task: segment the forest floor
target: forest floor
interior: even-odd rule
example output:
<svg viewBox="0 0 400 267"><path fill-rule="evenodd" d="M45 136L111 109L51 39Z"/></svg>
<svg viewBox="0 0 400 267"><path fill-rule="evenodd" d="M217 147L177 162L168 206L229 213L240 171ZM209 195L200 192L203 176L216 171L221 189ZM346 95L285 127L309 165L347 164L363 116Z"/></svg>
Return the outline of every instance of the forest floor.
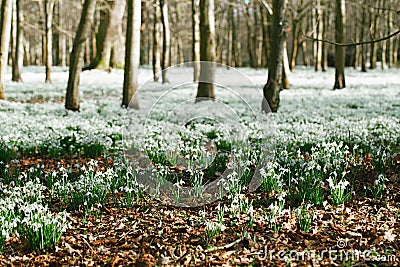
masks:
<svg viewBox="0 0 400 267"><path fill-rule="evenodd" d="M33 246L26 229L30 226L26 212L14 211L22 220L12 218L19 226L8 228L0 226L1 234L6 237L4 253L0 253L0 265L27 266L248 266L400 266L400 130L398 126L400 122L400 81L397 70L371 72L369 76L350 70L349 79L350 89L340 92L330 90L332 70L326 74L316 74L310 69L301 69L292 76L293 89L282 93L281 113L275 119L277 132L272 135L284 140L276 153L276 165L263 167L267 173L257 191L249 192L247 176L254 174L254 165L245 166L246 171L238 176L239 184L230 189L235 192L200 207L181 207L158 200L130 180L130 169L121 159L121 145L117 144L124 126L118 121L126 120L126 114L118 107L120 99L118 86L122 73L115 72L98 84L99 72L84 73L82 81L83 111L79 114L65 114L62 102L66 75L64 71L54 72L53 85L40 84L41 74L35 70L26 73L25 85L10 84L9 101L0 102L0 117L4 123L0 133L0 220L6 221L10 218L7 204L10 199L18 205L44 205L54 217L66 209L65 229L59 241L42 249ZM29 180L37 187L44 186L32 200L10 192L27 189ZM265 78L264 70L242 69L258 86ZM135 129L144 125L150 116L134 112L140 118L128 127ZM184 167L170 166L168 178L185 173ZM154 155L161 155L162 146L149 148ZM143 80L151 77L149 69L143 69ZM218 158L228 169L229 157ZM259 100L247 100L251 105L258 106ZM216 165L213 175L224 172ZM143 105L154 104L148 99L143 99ZM158 168L163 161L154 156ZM223 142L218 142L218 152L222 151ZM81 180L88 189L81 189ZM151 84L150 94L157 85ZM263 132L270 129L263 124ZM163 142L156 136L153 140ZM82 199L77 198L82 191Z"/></svg>

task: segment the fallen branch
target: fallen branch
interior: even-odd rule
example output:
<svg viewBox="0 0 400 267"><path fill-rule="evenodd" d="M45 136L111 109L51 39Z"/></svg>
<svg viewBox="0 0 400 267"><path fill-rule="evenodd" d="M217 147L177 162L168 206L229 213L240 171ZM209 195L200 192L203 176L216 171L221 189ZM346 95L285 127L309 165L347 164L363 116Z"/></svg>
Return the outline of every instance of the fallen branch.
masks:
<svg viewBox="0 0 400 267"><path fill-rule="evenodd" d="M374 39L370 41L366 41L354 43L349 43L343 44L345 43L339 43L332 41L324 39L313 38L313 37L302 34L305 39L309 39L309 40L322 42L331 44L337 46L354 46L368 44L380 42L391 38L395 36L400 33L400 30L397 30L397 31L389 35L379 39Z"/></svg>
<svg viewBox="0 0 400 267"><path fill-rule="evenodd" d="M209 249L205 250L206 253L210 252L214 252L215 251L228 249L241 242L242 240L243 242L244 237L242 237L238 239L233 242L223 246L215 247L207 248Z"/></svg>

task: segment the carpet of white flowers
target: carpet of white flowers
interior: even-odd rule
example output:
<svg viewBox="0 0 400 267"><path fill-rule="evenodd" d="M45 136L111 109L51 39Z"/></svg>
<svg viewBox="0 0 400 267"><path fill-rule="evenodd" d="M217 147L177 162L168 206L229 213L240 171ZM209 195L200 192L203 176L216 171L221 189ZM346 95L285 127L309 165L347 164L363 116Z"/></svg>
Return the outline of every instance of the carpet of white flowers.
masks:
<svg viewBox="0 0 400 267"><path fill-rule="evenodd" d="M121 265L151 266L155 265L278 265L290 266L371 263L396 267L400 258L400 69L374 70L364 73L351 69L346 69L346 90L332 90L334 70L322 73L301 67L290 75L291 89L282 91L280 108L277 114L248 113L239 102L221 90L216 90L216 96L229 104L232 110L239 110L240 120L235 128L240 129L244 123L248 132L246 145L232 139L229 133L206 121L195 121L183 129L180 122L191 116L190 111L178 112L171 118L162 114L173 101L180 102L179 98L164 99L150 117L146 109L128 110L120 108L123 72L114 69L111 73L99 71L83 72L81 79L81 111L75 113L64 110L64 97L68 74L65 69L54 68L51 84L44 84L44 68L24 68L23 83L6 82L6 101L0 101L0 263L4 264ZM217 201L198 207L175 207L188 200L180 193L186 186L194 188L194 197L201 197L202 188L216 179L228 169L230 174L218 184L225 191ZM136 156L126 157L126 149L142 150L153 164L151 168L156 186L161 181L169 181L175 187L167 199L159 194L159 187L148 191L139 178L144 166L135 163ZM151 79L151 68L142 68L140 72L141 82L150 87L141 92L139 102L150 103L149 96L163 91L168 86L145 81ZM244 85L232 83L232 87L241 92L250 106L261 107L261 96ZM242 72L261 88L267 79L266 71L242 68ZM256 172L261 178L257 191L249 190L249 182ZM217 114L225 114L211 103L201 103L202 107ZM171 77L191 75L190 68L170 72ZM214 150L207 149L205 140L213 140ZM228 70L218 69L218 76L228 75ZM188 87L186 91L194 96L195 89ZM262 157L267 148L270 158ZM123 135L128 128L129 139Z"/></svg>

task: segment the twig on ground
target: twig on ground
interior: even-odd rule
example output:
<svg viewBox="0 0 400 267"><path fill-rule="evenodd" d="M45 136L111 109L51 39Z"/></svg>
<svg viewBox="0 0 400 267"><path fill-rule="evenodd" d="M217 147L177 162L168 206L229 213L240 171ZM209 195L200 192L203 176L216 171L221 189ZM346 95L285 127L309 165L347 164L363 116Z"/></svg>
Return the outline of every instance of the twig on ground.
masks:
<svg viewBox="0 0 400 267"><path fill-rule="evenodd" d="M206 254L208 252L213 252L219 250L223 250L228 249L241 242L242 240L243 242L244 237L242 237L234 241L233 242L223 246L215 247L207 248L209 249L205 250Z"/></svg>

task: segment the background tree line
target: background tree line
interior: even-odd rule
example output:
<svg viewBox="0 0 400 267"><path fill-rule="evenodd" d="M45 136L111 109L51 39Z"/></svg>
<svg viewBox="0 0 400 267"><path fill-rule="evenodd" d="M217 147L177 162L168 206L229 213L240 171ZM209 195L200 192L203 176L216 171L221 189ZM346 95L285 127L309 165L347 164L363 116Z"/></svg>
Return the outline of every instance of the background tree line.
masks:
<svg viewBox="0 0 400 267"><path fill-rule="evenodd" d="M280 58L278 74L279 88L288 88L287 71L294 71L297 65L314 66L316 71L326 71L329 66L335 66L341 53L346 66L361 67L362 71L377 68L377 62L381 62L381 68L398 67L400 44L399 35L386 39L385 37L399 30L399 2L395 0L288 0L190 0L148 0L144 1L132 0L67 0L1 0L1 38L0 42L2 69L7 65L12 65L12 81L19 82L23 81L22 65L46 66L46 82L51 82L51 66L72 66L76 69L95 69L127 68L126 64L141 65L153 65L154 80L168 82L168 74L164 71L162 77L158 77L157 73L171 65L207 59L223 64L236 67L246 66L256 68L271 67L271 56ZM212 54L201 57L201 40L208 39L205 45L212 43ZM385 39L380 42L368 42L362 45L342 47L321 40L328 40L343 44L348 44L381 39ZM4 74L0 74L0 98L4 98ZM200 77L200 66L194 65L194 81ZM337 34L338 21L342 22L342 37ZM82 58L82 63L74 62L73 52ZM276 42L276 34L281 34L280 42ZM201 35L212 29L211 36ZM341 88L346 85L338 83L334 87ZM137 59L127 58L132 52ZM138 44L129 46L129 40ZM133 47L139 48L139 52L135 53ZM130 29L131 23L136 25ZM207 10L206 18L203 11ZM342 12L342 18L337 17ZM209 97L211 92L204 95Z"/></svg>

